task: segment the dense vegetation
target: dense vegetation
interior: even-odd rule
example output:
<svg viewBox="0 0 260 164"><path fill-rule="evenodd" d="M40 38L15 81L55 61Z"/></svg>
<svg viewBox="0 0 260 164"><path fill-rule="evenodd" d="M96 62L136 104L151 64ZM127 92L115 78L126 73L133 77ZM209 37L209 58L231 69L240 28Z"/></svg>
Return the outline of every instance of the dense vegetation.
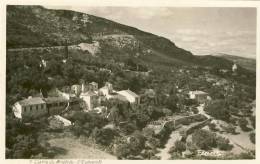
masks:
<svg viewBox="0 0 260 164"><path fill-rule="evenodd" d="M216 134L206 130L201 129L196 131L192 135L192 140L195 145L204 150L208 150L214 148L214 147L218 147L221 150L228 150L232 148L232 145L229 144L229 140L220 136L216 136Z"/></svg>

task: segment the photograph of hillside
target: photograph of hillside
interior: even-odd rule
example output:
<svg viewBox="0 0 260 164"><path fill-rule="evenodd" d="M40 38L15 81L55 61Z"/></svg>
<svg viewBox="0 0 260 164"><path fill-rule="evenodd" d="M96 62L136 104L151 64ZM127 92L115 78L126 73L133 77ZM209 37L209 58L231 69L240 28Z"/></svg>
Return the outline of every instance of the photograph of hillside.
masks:
<svg viewBox="0 0 260 164"><path fill-rule="evenodd" d="M122 160L176 160L185 159L214 160L255 159L255 123L256 93L256 8L219 7L113 7L14 5L6 5L6 109L5 159L99 159Z"/></svg>

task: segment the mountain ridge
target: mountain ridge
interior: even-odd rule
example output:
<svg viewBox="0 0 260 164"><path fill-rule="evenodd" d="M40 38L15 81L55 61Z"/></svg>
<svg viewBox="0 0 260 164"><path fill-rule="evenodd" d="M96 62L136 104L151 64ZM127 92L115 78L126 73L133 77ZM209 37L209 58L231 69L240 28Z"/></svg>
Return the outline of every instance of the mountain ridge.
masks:
<svg viewBox="0 0 260 164"><path fill-rule="evenodd" d="M163 65L168 67L175 66L187 66L189 67L194 65L202 67L209 67L214 70L221 69L226 69L230 70L234 62L225 58L211 55L205 56L196 56L184 49L177 47L174 42L166 38L125 25L103 18L79 12L68 10L59 10L47 9L41 6L9 6L7 8L7 49L15 48L32 47L65 46L72 45L78 46L78 44L85 43L91 44L96 40L100 46L100 51L99 55L105 58L110 58L114 60L124 61L128 58L132 58L137 59L147 65ZM243 67L239 67L240 72L249 76L254 76L254 74Z"/></svg>
<svg viewBox="0 0 260 164"><path fill-rule="evenodd" d="M251 70L249 71L254 71L255 73L256 69L256 59L247 57L243 57L239 56L231 55L223 53L218 53L216 54L211 54L214 56L218 56L224 58L233 62L245 68L246 69Z"/></svg>

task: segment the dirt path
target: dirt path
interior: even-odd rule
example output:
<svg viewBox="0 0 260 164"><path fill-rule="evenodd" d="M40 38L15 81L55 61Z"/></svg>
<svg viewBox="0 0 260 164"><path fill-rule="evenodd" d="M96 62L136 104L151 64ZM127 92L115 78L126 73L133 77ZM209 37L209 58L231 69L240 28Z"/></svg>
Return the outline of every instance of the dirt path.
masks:
<svg viewBox="0 0 260 164"><path fill-rule="evenodd" d="M107 159L114 160L118 159L114 156L105 152L89 146L83 144L77 139L75 139L66 137L64 138L57 138L49 140L50 145L56 147L62 150L63 153L61 153L55 156L54 158L63 159Z"/></svg>
<svg viewBox="0 0 260 164"><path fill-rule="evenodd" d="M155 155L158 156L162 159L160 160L167 160L172 156L169 153L170 148L173 146L174 146L174 144L176 141L181 139L181 135L180 135L179 131L173 131L171 134L169 139L165 146L165 148L161 149L158 150L161 151L157 154Z"/></svg>
<svg viewBox="0 0 260 164"><path fill-rule="evenodd" d="M226 133L222 134L218 133L218 135L220 135L224 137L229 139L231 144L233 144L234 147L233 148L231 151L232 153L237 154L244 152L247 150L255 150L255 144L253 144L250 140L249 136L250 132L243 132L238 126L237 130L240 134L235 135Z"/></svg>

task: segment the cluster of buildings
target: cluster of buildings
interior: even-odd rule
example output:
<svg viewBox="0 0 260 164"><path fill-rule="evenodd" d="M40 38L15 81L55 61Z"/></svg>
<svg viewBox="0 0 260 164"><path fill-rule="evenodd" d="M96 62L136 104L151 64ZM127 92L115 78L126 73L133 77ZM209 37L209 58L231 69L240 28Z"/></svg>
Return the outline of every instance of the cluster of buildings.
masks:
<svg viewBox="0 0 260 164"><path fill-rule="evenodd" d="M48 95L48 97L30 97L26 99L16 102L13 106L13 110L14 116L21 119L26 118L36 118L48 116L48 119L52 127L63 127L71 125L72 123L64 118L60 116L70 110L82 110L86 112L92 111L99 113L107 110L107 106L102 106L103 101L115 99L127 102L133 105L140 104L140 96L128 89L124 90L117 91L113 89L113 85L107 81L104 86L100 88L98 87L98 83L95 82L87 83L82 82L81 86L77 84L68 87L64 87L61 89L53 89ZM210 99L208 93L201 91L190 91L188 95L190 99L193 99L200 103L204 103ZM154 98L157 94L151 89L145 92L148 97ZM161 127L161 123L157 126Z"/></svg>
<svg viewBox="0 0 260 164"><path fill-rule="evenodd" d="M104 87L98 89L98 83L94 82L87 84L83 83L80 85L73 85L70 87L65 87L60 90L56 89L55 88L56 96L48 96L47 98L39 97L30 97L26 99L16 102L13 106L13 110L14 116L21 119L25 117L35 118L47 115L48 116L52 116L61 114L69 110L78 110L91 111L95 111L99 113L107 107L101 106L101 102L105 100L113 99L117 99L128 102L131 104L140 104L140 96L133 92L129 90L114 91L112 83L106 82Z"/></svg>

